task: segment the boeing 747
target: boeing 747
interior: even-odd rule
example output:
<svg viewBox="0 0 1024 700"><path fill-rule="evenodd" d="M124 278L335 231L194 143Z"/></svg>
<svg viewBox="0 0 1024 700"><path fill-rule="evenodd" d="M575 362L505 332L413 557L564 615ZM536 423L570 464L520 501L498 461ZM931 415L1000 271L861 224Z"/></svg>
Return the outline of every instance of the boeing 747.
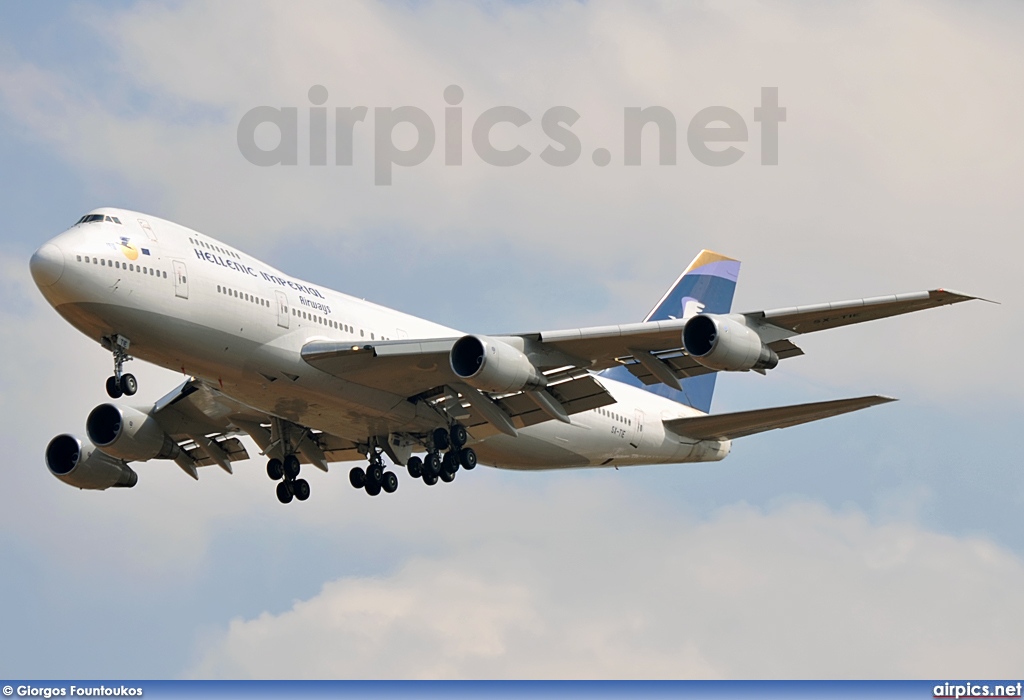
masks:
<svg viewBox="0 0 1024 700"><path fill-rule="evenodd" d="M741 263L718 253L702 250L642 321L618 325L495 335L469 334L294 278L221 241L168 221L124 209L103 208L92 211L33 253L31 275L46 299L66 321L112 354L113 370L105 385L111 401L95 407L86 419L86 437L60 434L45 447L45 463L55 477L82 490L134 486L138 479L133 463L168 459L196 480L202 467L216 465L228 472L250 455L239 437L248 435L259 448L281 503L309 498L304 465L328 471L330 463L361 460L348 474L352 485L373 496L397 490L396 464L427 485L453 481L459 469L472 470L478 462L498 468L532 470L715 461L727 456L733 439L859 410L894 399L870 396L723 414L709 413L717 372L769 372L781 361L804 353L790 340L798 335L975 299L944 289L743 313L730 312ZM189 379L152 405L131 405L139 384L124 366L133 357L181 372Z"/></svg>

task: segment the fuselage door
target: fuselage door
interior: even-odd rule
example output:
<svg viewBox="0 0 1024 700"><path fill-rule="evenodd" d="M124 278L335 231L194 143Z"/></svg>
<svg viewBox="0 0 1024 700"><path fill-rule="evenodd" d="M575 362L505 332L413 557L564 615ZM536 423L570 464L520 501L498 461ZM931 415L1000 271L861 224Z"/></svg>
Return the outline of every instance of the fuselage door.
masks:
<svg viewBox="0 0 1024 700"><path fill-rule="evenodd" d="M636 409L633 421L633 429L630 441L632 447L639 449L642 444L643 438L644 422L645 416L643 411Z"/></svg>
<svg viewBox="0 0 1024 700"><path fill-rule="evenodd" d="M179 260L173 260L172 263L174 276L175 294L178 298L188 299L188 294L187 273L185 263Z"/></svg>
<svg viewBox="0 0 1024 700"><path fill-rule="evenodd" d="M275 290L275 292L278 308L278 325L283 328L289 328L289 308L287 296L283 290Z"/></svg>

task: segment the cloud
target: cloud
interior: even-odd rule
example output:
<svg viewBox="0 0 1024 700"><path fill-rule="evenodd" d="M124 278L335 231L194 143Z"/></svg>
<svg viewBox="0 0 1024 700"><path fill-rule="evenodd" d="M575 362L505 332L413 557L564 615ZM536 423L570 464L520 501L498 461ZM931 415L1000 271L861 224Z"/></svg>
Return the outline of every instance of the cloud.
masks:
<svg viewBox="0 0 1024 700"><path fill-rule="evenodd" d="M855 509L836 512L806 501L767 511L739 505L721 509L706 521L694 521L665 509L665 503L630 499L630 489L564 484L535 493L534 508L521 517L522 531L500 517L476 522L470 539L434 555L414 556L390 573L330 580L312 599L297 601L285 612L233 620L221 634L208 638L192 673L199 677L490 678L717 678L1012 676L1024 658L1015 636L1024 620L1024 606L1018 593L1024 582L1024 562L984 540L944 536L907 523L877 523Z"/></svg>

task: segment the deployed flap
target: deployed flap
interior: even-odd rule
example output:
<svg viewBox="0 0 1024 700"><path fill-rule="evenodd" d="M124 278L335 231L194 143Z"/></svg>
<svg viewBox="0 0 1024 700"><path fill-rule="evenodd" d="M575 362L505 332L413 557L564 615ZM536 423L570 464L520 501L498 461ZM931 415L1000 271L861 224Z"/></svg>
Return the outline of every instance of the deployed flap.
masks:
<svg viewBox="0 0 1024 700"><path fill-rule="evenodd" d="M858 323L971 300L979 298L952 291L939 289L930 291L901 294L847 301L785 308L742 314L760 325L766 323L789 331L793 334L800 334Z"/></svg>
<svg viewBox="0 0 1024 700"><path fill-rule="evenodd" d="M667 429L681 436L694 439L730 440L765 431L793 426L858 410L897 400L886 396L867 396L863 397L713 415L687 417L667 420L663 422Z"/></svg>

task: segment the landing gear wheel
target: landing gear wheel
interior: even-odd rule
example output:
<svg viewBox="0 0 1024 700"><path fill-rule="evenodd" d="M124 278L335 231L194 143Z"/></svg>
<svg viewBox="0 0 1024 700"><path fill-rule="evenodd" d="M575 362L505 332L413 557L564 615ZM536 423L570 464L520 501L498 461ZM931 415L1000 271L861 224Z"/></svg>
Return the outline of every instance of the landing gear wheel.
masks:
<svg viewBox="0 0 1024 700"><path fill-rule="evenodd" d="M298 479L291 483L291 489L296 499L300 501L304 501L308 499L310 495L310 488L308 482L304 479Z"/></svg>
<svg viewBox="0 0 1024 700"><path fill-rule="evenodd" d="M440 471L440 459L436 453L428 453L423 461L423 471L424 475L430 474L436 477Z"/></svg>
<svg viewBox="0 0 1024 700"><path fill-rule="evenodd" d="M379 482L373 482L367 481L364 487L367 493L371 496L376 496L380 494L382 486Z"/></svg>
<svg viewBox="0 0 1024 700"><path fill-rule="evenodd" d="M382 489L387 493L394 493L398 487L398 477L392 472L389 471L384 473L382 483Z"/></svg>
<svg viewBox="0 0 1024 700"><path fill-rule="evenodd" d="M267 473L269 478L274 481L280 481L283 477L284 474L282 461L273 457L267 464Z"/></svg>
<svg viewBox="0 0 1024 700"><path fill-rule="evenodd" d="M423 461L421 458L414 456L409 459L407 463L407 470L410 476L415 479L420 478L423 472Z"/></svg>
<svg viewBox="0 0 1024 700"><path fill-rule="evenodd" d="M446 450L450 445L450 439L448 431L443 428L438 428L433 431L433 439L434 445L437 450Z"/></svg>
<svg viewBox="0 0 1024 700"><path fill-rule="evenodd" d="M300 472L300 462L297 456L293 455L289 455L284 458L283 466L284 476L289 480L293 480L297 478Z"/></svg>
<svg viewBox="0 0 1024 700"><path fill-rule="evenodd" d="M446 483L450 483L454 481L456 476L455 472L442 471L440 475L440 480Z"/></svg>
<svg viewBox="0 0 1024 700"><path fill-rule="evenodd" d="M452 446L456 449L461 449L466 443L468 439L468 434L464 426L460 424L455 424L450 428L449 435Z"/></svg>
<svg viewBox="0 0 1024 700"><path fill-rule="evenodd" d="M120 388L124 395L129 396L135 395L138 389L138 383L134 375L130 374L131 373L122 375L119 384Z"/></svg>
<svg viewBox="0 0 1024 700"><path fill-rule="evenodd" d="M120 384L115 376L110 376L106 381L106 391L111 398L115 399L120 398L123 394Z"/></svg>
<svg viewBox="0 0 1024 700"><path fill-rule="evenodd" d="M292 501L293 495L288 483L289 482L279 482L276 489L277 496L280 502L286 504Z"/></svg>
<svg viewBox="0 0 1024 700"><path fill-rule="evenodd" d="M450 451L451 452L446 453L442 459L440 476L442 477L446 474L454 474L459 468L459 463L456 454Z"/></svg>
<svg viewBox="0 0 1024 700"><path fill-rule="evenodd" d="M438 476L433 473L423 473L422 479L427 486L432 486L436 484L438 480Z"/></svg>
<svg viewBox="0 0 1024 700"><path fill-rule="evenodd" d="M366 473L363 468L357 466L351 469L349 475L350 482L353 487L357 489L360 489L364 487L366 483Z"/></svg>
<svg viewBox="0 0 1024 700"><path fill-rule="evenodd" d="M379 464L369 464L366 470L366 482L375 484L379 486L381 484L383 477L383 467Z"/></svg>
<svg viewBox="0 0 1024 700"><path fill-rule="evenodd" d="M466 470L473 470L477 464L477 456L475 452L472 448L465 448L460 451L459 456L459 460L461 464Z"/></svg>

